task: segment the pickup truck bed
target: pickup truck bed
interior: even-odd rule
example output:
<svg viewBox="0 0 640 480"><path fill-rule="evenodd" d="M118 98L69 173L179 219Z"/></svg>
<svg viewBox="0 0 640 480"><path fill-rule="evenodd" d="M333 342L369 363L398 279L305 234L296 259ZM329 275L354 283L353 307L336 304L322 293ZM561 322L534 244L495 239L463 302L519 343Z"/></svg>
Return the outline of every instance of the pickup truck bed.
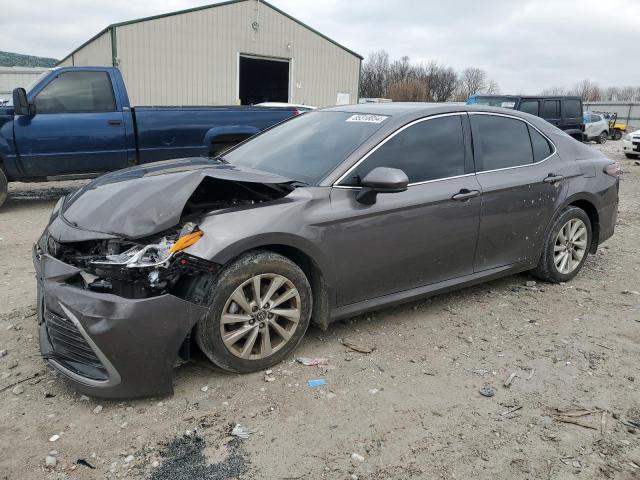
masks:
<svg viewBox="0 0 640 480"><path fill-rule="evenodd" d="M299 112L293 107L215 106L132 107L119 69L108 67L67 67L53 69L44 73L28 90L15 89L13 105L0 106L0 206L6 197L7 181L37 181L95 177L101 174L138 164L177 158L215 155L235 144L271 126L294 116Z"/></svg>

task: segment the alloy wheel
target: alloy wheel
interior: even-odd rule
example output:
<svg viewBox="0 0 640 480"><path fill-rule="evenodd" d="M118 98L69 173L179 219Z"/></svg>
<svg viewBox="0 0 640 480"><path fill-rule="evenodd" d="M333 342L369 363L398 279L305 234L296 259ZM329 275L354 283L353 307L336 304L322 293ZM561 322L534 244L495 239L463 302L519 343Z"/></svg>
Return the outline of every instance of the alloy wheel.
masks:
<svg viewBox="0 0 640 480"><path fill-rule="evenodd" d="M588 232L585 224L581 219L575 218L570 220L561 228L556 237L554 248L554 264L557 270L562 274L570 274L577 268L584 257L587 248Z"/></svg>
<svg viewBox="0 0 640 480"><path fill-rule="evenodd" d="M299 322L302 308L299 293L291 281L282 275L274 274L260 274L254 276L237 287L226 302L220 320L220 331L223 343L232 354L245 360L257 360L267 358L282 348L293 337Z"/></svg>
<svg viewBox="0 0 640 480"><path fill-rule="evenodd" d="M607 141L608 137L607 133L603 132L600 136L600 142L601 144L605 144Z"/></svg>

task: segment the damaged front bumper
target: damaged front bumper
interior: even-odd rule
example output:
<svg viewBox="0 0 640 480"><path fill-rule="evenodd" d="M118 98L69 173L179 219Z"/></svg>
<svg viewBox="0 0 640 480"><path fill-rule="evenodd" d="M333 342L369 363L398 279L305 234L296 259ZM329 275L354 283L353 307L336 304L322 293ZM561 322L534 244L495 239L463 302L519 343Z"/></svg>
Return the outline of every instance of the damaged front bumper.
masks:
<svg viewBox="0 0 640 480"><path fill-rule="evenodd" d="M77 391L96 397L123 398L166 395L172 393L172 370L181 345L195 324L206 312L206 308L169 294L139 299L134 299L83 289L68 283L68 280L80 274L80 269L59 260L44 252L36 245L32 251L38 286L38 313L40 348L45 360L66 378Z"/></svg>

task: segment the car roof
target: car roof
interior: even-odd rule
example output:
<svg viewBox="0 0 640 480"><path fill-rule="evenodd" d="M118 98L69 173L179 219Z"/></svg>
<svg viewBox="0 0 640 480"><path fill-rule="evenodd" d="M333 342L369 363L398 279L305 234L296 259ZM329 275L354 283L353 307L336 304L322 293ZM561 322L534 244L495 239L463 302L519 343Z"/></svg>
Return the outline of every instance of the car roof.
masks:
<svg viewBox="0 0 640 480"><path fill-rule="evenodd" d="M581 96L571 95L488 95L479 94L468 97L471 98L494 98L499 99L503 98L516 99L537 99L548 100L546 99L555 100L569 99L576 100L582 100Z"/></svg>
<svg viewBox="0 0 640 480"><path fill-rule="evenodd" d="M446 113L467 112L487 112L520 117L529 119L531 115L512 109L479 105L469 105L457 103L427 103L396 102L392 103L374 103L347 105L331 107L322 109L322 111L332 111L359 114L381 115L395 117L406 117L415 116L415 118Z"/></svg>
<svg viewBox="0 0 640 480"><path fill-rule="evenodd" d="M254 105L256 106L260 106L281 107L290 107L301 108L316 109L316 107L307 105L291 103L281 102L262 102Z"/></svg>

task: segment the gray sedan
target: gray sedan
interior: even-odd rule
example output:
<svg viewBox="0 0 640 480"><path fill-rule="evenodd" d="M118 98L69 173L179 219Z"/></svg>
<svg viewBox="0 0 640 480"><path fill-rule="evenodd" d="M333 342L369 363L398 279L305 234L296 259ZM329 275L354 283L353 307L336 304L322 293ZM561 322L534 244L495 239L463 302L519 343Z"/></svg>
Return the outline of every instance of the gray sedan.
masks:
<svg viewBox="0 0 640 480"><path fill-rule="evenodd" d="M307 113L265 131L215 159L194 158L142 165L103 176L58 202L45 233L33 249L38 281L40 340L43 357L80 391L94 396L127 397L168 394L172 390L172 367L178 355L186 357L197 347L220 369L241 373L260 370L280 362L295 349L312 321L324 329L334 320L524 271L548 282L567 282L580 271L588 255L613 234L618 202L619 166L536 116L487 107L398 104L343 106Z"/></svg>

